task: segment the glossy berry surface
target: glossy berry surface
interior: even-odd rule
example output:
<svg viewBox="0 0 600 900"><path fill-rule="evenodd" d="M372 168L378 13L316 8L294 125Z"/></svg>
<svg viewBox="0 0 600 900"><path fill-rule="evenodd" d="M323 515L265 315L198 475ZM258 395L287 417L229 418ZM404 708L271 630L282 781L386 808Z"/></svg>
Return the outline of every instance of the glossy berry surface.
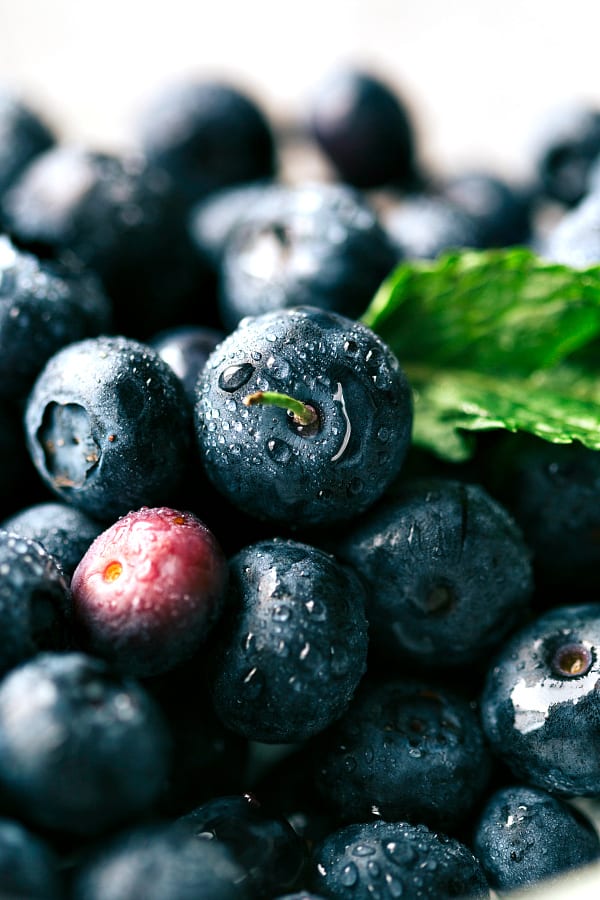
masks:
<svg viewBox="0 0 600 900"><path fill-rule="evenodd" d="M275 144L269 121L260 107L247 93L226 82L196 80L173 85L155 97L144 112L140 125L141 142L145 155L156 165L168 171L191 202L206 194L226 186L268 177L275 173L276 161Z"/></svg>
<svg viewBox="0 0 600 900"><path fill-rule="evenodd" d="M264 810L258 800L251 795L218 797L194 809L178 820L179 824L200 840L214 840L227 846L236 862L247 872L249 882L258 895L271 897L282 891L290 890L297 884L304 867L306 854L304 843L284 817Z"/></svg>
<svg viewBox="0 0 600 900"><path fill-rule="evenodd" d="M227 573L225 557L213 533L193 514L164 507L152 508L143 507L124 516L99 535L85 554L74 572L71 584L74 619L81 643L91 652L108 659L119 669L133 675L149 675L168 670L192 655L203 641L220 612L226 585Z"/></svg>
<svg viewBox="0 0 600 900"><path fill-rule="evenodd" d="M183 384L186 395L192 407L195 403L195 391L197 380L209 357L216 347L226 336L224 332L216 329L198 326L183 326L161 332L149 340L149 344L156 350L161 357L173 370Z"/></svg>
<svg viewBox="0 0 600 900"><path fill-rule="evenodd" d="M48 846L39 838L16 821L0 817L0 896L12 900L59 900L64 896L59 871L58 860Z"/></svg>
<svg viewBox="0 0 600 900"><path fill-rule="evenodd" d="M363 682L343 717L324 734L313 751L316 781L321 793L343 821L367 821L377 814L387 821L412 821L450 832L470 814L486 789L491 767L491 760L476 711L467 701L451 691L423 681L395 680L381 683Z"/></svg>
<svg viewBox="0 0 600 900"><path fill-rule="evenodd" d="M335 542L335 554L357 570L367 585L367 613L373 645L396 667L442 668L455 667L483 658L527 613L533 586L529 552L513 519L481 486L442 478L405 481Z"/></svg>
<svg viewBox="0 0 600 900"><path fill-rule="evenodd" d="M78 900L129 900L139 897L148 900L196 900L203 898L214 900L254 900L255 895L246 887L244 870L235 862L227 848L217 841L201 841L171 824L157 824L137 828L118 834L99 847L84 860L75 874L72 898Z"/></svg>
<svg viewBox="0 0 600 900"><path fill-rule="evenodd" d="M559 796L592 796L600 793L600 754L597 739L600 694L597 688L600 670L600 605L592 603L554 608L520 630L504 644L488 673L481 703L483 726L492 748L518 778Z"/></svg>
<svg viewBox="0 0 600 900"><path fill-rule="evenodd" d="M55 559L36 541L29 540L7 531L0 531L0 629L3 635L3 640L0 646L0 672L4 673L20 662L44 650L66 650L70 637L71 600L66 580Z"/></svg>
<svg viewBox="0 0 600 900"><path fill-rule="evenodd" d="M490 896L485 876L478 862L466 846L454 839L431 831L423 825L413 825L406 823L388 823L380 820L372 823L351 825L333 833L313 850L312 888L330 900L371 900L376 893L385 900L421 900L427 898L438 900L467 897L473 900L486 900Z"/></svg>
<svg viewBox="0 0 600 900"><path fill-rule="evenodd" d="M92 542L102 530L103 526L76 508L65 503L53 502L46 502L32 505L21 510L2 522L2 528L25 538L39 542L44 548L57 562L66 576L70 580L74 570Z"/></svg>
<svg viewBox="0 0 600 900"><path fill-rule="evenodd" d="M378 498L399 472L409 446L412 423L412 398L407 380L391 350L365 326L339 315L307 307L273 313L246 320L212 354L197 385L196 429L201 458L209 478L235 505L255 517L297 526L322 525L355 516ZM312 408L315 414L311 427L298 426L285 409L258 404L247 406L249 396L261 391L274 391L291 397Z"/></svg>
<svg viewBox="0 0 600 900"><path fill-rule="evenodd" d="M344 711L365 669L367 646L367 624L364 614L364 591L356 576L340 566L332 556L308 545L289 540L275 539L253 544L241 551L230 562L230 583L226 614L212 665L212 692L216 711L228 727L258 741L279 743L303 740L322 730Z"/></svg>
<svg viewBox="0 0 600 900"><path fill-rule="evenodd" d="M29 451L39 474L55 494L95 518L112 521L118 516L144 505L158 505L166 500L180 480L188 457L189 437L188 410L180 381L154 350L131 339L101 337L71 344L53 356L40 374L28 399L25 419Z"/></svg>
<svg viewBox="0 0 600 900"><path fill-rule="evenodd" d="M498 176L482 170L470 170L446 180L442 188L442 194L472 218L478 230L480 246L489 247L503 247L527 243L531 238L532 218L531 203L525 190L521 189Z"/></svg>
<svg viewBox="0 0 600 900"><path fill-rule="evenodd" d="M591 823L573 807L542 790L520 785L499 789L488 800L476 824L473 841L473 847L491 886L500 891L511 891L531 885L577 867L592 863L600 857L600 840Z"/></svg>
<svg viewBox="0 0 600 900"><path fill-rule="evenodd" d="M343 185L314 183L305 185L267 187L262 201L257 199L230 233L220 263L219 304L222 320L230 331L246 316L254 316L280 309L308 305L357 317L363 312L385 278L397 263L399 256L370 206L357 192Z"/></svg>
<svg viewBox="0 0 600 900"><path fill-rule="evenodd" d="M83 835L98 834L148 810L158 797L168 771L168 737L162 717L145 691L135 683L115 676L103 662L80 653L44 653L12 670L0 684L0 786L3 794L25 820L52 831Z"/></svg>
<svg viewBox="0 0 600 900"><path fill-rule="evenodd" d="M308 113L310 132L342 180L361 188L377 187L392 182L405 185L411 182L414 174L415 138L409 113L402 100L389 85L375 74L355 69L343 69L331 73L317 86Z"/></svg>

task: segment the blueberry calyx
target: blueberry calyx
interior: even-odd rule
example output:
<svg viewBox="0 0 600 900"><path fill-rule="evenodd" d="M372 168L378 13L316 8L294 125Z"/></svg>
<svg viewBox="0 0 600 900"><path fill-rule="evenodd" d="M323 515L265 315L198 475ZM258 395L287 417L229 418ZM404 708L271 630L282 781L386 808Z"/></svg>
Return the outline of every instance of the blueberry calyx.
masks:
<svg viewBox="0 0 600 900"><path fill-rule="evenodd" d="M593 663L593 657L590 649L581 643L572 642L559 646L553 656L551 665L554 672L557 676L567 678L576 678L586 675L589 671Z"/></svg>
<svg viewBox="0 0 600 900"><path fill-rule="evenodd" d="M278 392L270 391L257 391L242 398L243 405L250 406L259 404L286 409L289 418L299 434L306 436L312 436L319 431L321 424L319 414L314 406Z"/></svg>

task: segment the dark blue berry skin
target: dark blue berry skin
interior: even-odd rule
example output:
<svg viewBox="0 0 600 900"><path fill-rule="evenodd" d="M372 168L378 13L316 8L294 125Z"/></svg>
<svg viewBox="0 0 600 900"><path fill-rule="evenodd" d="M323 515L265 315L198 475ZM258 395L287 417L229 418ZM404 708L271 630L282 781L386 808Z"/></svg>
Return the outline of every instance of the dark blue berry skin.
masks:
<svg viewBox="0 0 600 900"><path fill-rule="evenodd" d="M56 560L39 543L2 530L0 534L0 631L3 637L0 647L0 673L6 672L16 665L43 650L62 650L68 647L70 636L71 602L66 579Z"/></svg>
<svg viewBox="0 0 600 900"><path fill-rule="evenodd" d="M600 753L597 735L600 712L600 693L597 688L600 670L600 604L582 604L554 608L520 630L504 644L488 673L481 701L482 720L486 735L494 751L508 766L516 778L560 796L594 796L600 792Z"/></svg>
<svg viewBox="0 0 600 900"><path fill-rule="evenodd" d="M9 900L59 900L65 895L59 874L57 858L46 844L16 821L0 818L0 896Z"/></svg>
<svg viewBox="0 0 600 900"><path fill-rule="evenodd" d="M220 260L219 305L222 320L227 330L233 330L242 318L302 305L314 306L357 318L368 305L381 283L400 258L371 208L355 191L343 184L313 184L265 189L271 195L249 209L239 224L232 229Z"/></svg>
<svg viewBox="0 0 600 900"><path fill-rule="evenodd" d="M276 900L324 900L324 898L313 893L305 891L301 891L293 894L287 894L284 896L277 897Z"/></svg>
<svg viewBox="0 0 600 900"><path fill-rule="evenodd" d="M374 683L362 683L344 716L321 737L314 747L314 760L317 783L322 795L342 820L347 822L368 821L374 814L388 821L413 821L446 831L454 831L474 809L486 789L491 769L491 760L477 713L468 701L451 691L433 685L429 682L408 679Z"/></svg>
<svg viewBox="0 0 600 900"><path fill-rule="evenodd" d="M172 824L157 824L139 828L114 836L86 858L75 875L71 900L132 900L136 898L147 900L247 900L259 900L248 888L244 871L233 859L227 847L216 841L200 841Z"/></svg>
<svg viewBox="0 0 600 900"><path fill-rule="evenodd" d="M477 860L466 846L456 840L429 830L426 826L403 823L388 823L380 820L366 824L353 824L333 833L314 849L311 888L329 900L371 900L377 891L383 900L425 900L447 900L467 897L471 900L487 900L490 895L485 876Z"/></svg>
<svg viewBox="0 0 600 900"><path fill-rule="evenodd" d="M328 75L317 88L308 109L308 124L310 132L336 171L340 179L360 188L376 188L392 182L404 186L411 184L415 178L415 137L410 115L403 101L392 87L374 73L352 69L341 69Z"/></svg>
<svg viewBox="0 0 600 900"><path fill-rule="evenodd" d="M276 166L275 142L269 121L255 100L232 84L216 81L189 81L171 86L157 96L144 112L139 127L142 148L149 160L170 173L191 203L211 192L227 186L269 177L274 174Z"/></svg>
<svg viewBox="0 0 600 900"><path fill-rule="evenodd" d="M531 238L532 203L526 190L517 188L501 178L488 172L475 170L465 172L447 180L442 186L442 194L458 207L466 212L474 221L478 230L479 245L483 247L505 247L527 243Z"/></svg>
<svg viewBox="0 0 600 900"><path fill-rule="evenodd" d="M395 356L385 344L364 325L333 313L307 307L273 313L246 320L212 354L199 380L195 413L198 444L204 468L216 488L250 516L298 527L329 524L354 517L371 505L386 489L399 472L409 446L412 424L412 398L409 384ZM276 390L312 406L318 417L314 427L297 427L285 409L257 405L246 407L242 400L258 390Z"/></svg>
<svg viewBox="0 0 600 900"><path fill-rule="evenodd" d="M190 304L197 306L203 269L188 235L184 204L168 174L152 166L141 156L120 156L90 151L81 147L64 144L43 153L28 166L5 197L4 207L8 230L18 244L48 259L75 258L99 277L114 306L114 325L116 332L141 337L186 320Z"/></svg>
<svg viewBox="0 0 600 900"><path fill-rule="evenodd" d="M591 823L578 810L540 789L519 785L502 788L490 797L479 817L474 831L473 848L492 887L503 892L524 888L577 867L592 863L600 857L600 840Z"/></svg>
<svg viewBox="0 0 600 900"><path fill-rule="evenodd" d="M239 552L229 563L230 585L226 612L212 663L212 690L214 707L226 726L254 740L270 743L285 743L303 740L321 731L343 713L365 670L367 647L367 624L364 614L364 594L362 586L354 574L340 566L332 556L311 546L294 541L275 538L254 544Z"/></svg>
<svg viewBox="0 0 600 900"><path fill-rule="evenodd" d="M215 840L226 845L237 863L247 872L249 881L258 896L271 897L280 892L292 890L298 885L306 860L306 850L303 842L283 816L265 811L253 795L217 797L196 808L177 821L199 840Z"/></svg>
<svg viewBox="0 0 600 900"><path fill-rule="evenodd" d="M195 390L198 377L205 365L208 358L217 346L226 336L224 332L215 329L198 326L183 326L160 332L148 341L161 357L173 370L183 384L186 395L192 408L195 404L196 396Z"/></svg>
<svg viewBox="0 0 600 900"><path fill-rule="evenodd" d="M538 252L544 259L576 268L584 268L598 264L600 260L600 190L588 195L576 206L567 212L541 241Z"/></svg>
<svg viewBox="0 0 600 900"><path fill-rule="evenodd" d="M190 424L188 408L181 383L169 366L148 346L129 339L100 337L71 344L52 357L40 374L28 399L25 417L28 448L35 466L47 486L62 499L101 521L113 522L118 516L145 505L157 506L167 500L181 479L188 459Z"/></svg>
<svg viewBox="0 0 600 900"><path fill-rule="evenodd" d="M55 833L78 835L97 835L149 810L158 797L166 779L169 762L169 738L162 716L146 692L134 682L119 678L103 662L80 653L44 653L12 670L0 684L0 783L2 792L24 820Z"/></svg>
<svg viewBox="0 0 600 900"><path fill-rule="evenodd" d="M20 98L3 87L0 91L0 207L2 200L2 196L29 162L36 156L50 147L55 141L51 128L43 120L38 113Z"/></svg>
<svg viewBox="0 0 600 900"><path fill-rule="evenodd" d="M332 548L338 557L356 569L367 586L367 609L372 645L395 669L408 667L423 670L457 667L483 659L528 613L533 584L529 552L513 519L481 486L448 479L432 478L404 482L335 541Z"/></svg>
<svg viewBox="0 0 600 900"><path fill-rule="evenodd" d="M541 190L549 198L567 206L573 206L581 200L587 191L589 174L592 165L600 153L600 111L583 105L573 105L555 109L540 123L538 132L534 137L532 155Z"/></svg>
<svg viewBox="0 0 600 900"><path fill-rule="evenodd" d="M32 255L18 250L7 237L0 236L0 396L11 401L24 400L36 377L49 357L66 344L108 331L111 323L111 305L95 279L64 267L41 261Z"/></svg>
<svg viewBox="0 0 600 900"><path fill-rule="evenodd" d="M600 562L600 455L578 443L559 445L525 436L512 436L498 444L485 460L490 491L504 504L516 520L533 555L537 603L545 606L568 603L572 599L580 603L583 591L592 598L596 589L598 569Z"/></svg>
<svg viewBox="0 0 600 900"><path fill-rule="evenodd" d="M24 538L39 542L50 555L56 560L65 576L70 579L76 567L92 542L103 529L102 524L94 520L76 508L65 503L47 502L33 505L23 509L3 521L1 527Z"/></svg>
<svg viewBox="0 0 600 900"><path fill-rule="evenodd" d="M482 241L476 220L463 208L443 197L429 194L414 194L391 205L382 216L384 225L398 257L409 260L422 259L434 259L444 252L464 248L476 248L481 246Z"/></svg>

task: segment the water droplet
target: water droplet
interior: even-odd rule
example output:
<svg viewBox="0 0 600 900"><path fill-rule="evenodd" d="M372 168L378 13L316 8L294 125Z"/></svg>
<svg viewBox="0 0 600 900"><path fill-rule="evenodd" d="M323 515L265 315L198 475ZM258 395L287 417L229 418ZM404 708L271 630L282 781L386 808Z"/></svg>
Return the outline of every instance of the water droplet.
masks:
<svg viewBox="0 0 600 900"><path fill-rule="evenodd" d="M289 606L283 605L277 605L273 610L272 615L272 619L279 622L285 622L289 620L291 616L291 610Z"/></svg>
<svg viewBox="0 0 600 900"><path fill-rule="evenodd" d="M353 848L352 855L359 857L371 856L375 854L375 849L372 845L360 843Z"/></svg>
<svg viewBox="0 0 600 900"><path fill-rule="evenodd" d="M403 883L396 877L387 872L385 879L389 895L395 900L403 895Z"/></svg>
<svg viewBox="0 0 600 900"><path fill-rule="evenodd" d="M357 495L361 493L364 488L364 484L361 478L356 477L351 480L348 489L348 493L352 495Z"/></svg>
<svg viewBox="0 0 600 900"><path fill-rule="evenodd" d="M353 340L350 339L344 342L344 349L347 353L352 354L356 354L359 349L358 344Z"/></svg>
<svg viewBox="0 0 600 900"><path fill-rule="evenodd" d="M356 768L357 764L355 758L351 756L345 758L343 765L347 773L353 772Z"/></svg>
<svg viewBox="0 0 600 900"><path fill-rule="evenodd" d="M413 758L420 758L422 755L422 751L416 747L410 747L408 751L409 756Z"/></svg>
<svg viewBox="0 0 600 900"><path fill-rule="evenodd" d="M404 866L415 861L417 854L413 847L396 841L388 841L383 843L383 849L385 854L390 861L400 866Z"/></svg>
<svg viewBox="0 0 600 900"><path fill-rule="evenodd" d="M331 647L331 671L334 676L341 676L347 673L350 668L351 663L349 655L345 647L340 644L333 644Z"/></svg>
<svg viewBox="0 0 600 900"><path fill-rule="evenodd" d="M227 392L234 392L247 383L255 370L253 365L249 363L245 363L237 365L231 365L225 368L220 375L218 381L218 387Z"/></svg>
<svg viewBox="0 0 600 900"><path fill-rule="evenodd" d="M380 876L381 872L380 866L374 861L369 861L367 864L367 871L369 875L373 878L377 878Z"/></svg>
<svg viewBox="0 0 600 900"><path fill-rule="evenodd" d="M340 883L346 887L353 887L358 881L358 872L357 867L352 863L348 863L342 870L340 877Z"/></svg>
<svg viewBox="0 0 600 900"><path fill-rule="evenodd" d="M386 443L389 439L390 435L390 430L383 426L378 429L377 433L377 437L382 443Z"/></svg>
<svg viewBox="0 0 600 900"><path fill-rule="evenodd" d="M251 700L256 699L262 692L264 685L264 677L257 667L253 667L246 675L243 680L244 697Z"/></svg>
<svg viewBox="0 0 600 900"><path fill-rule="evenodd" d="M267 443L267 450L270 456L275 462L283 464L288 462L292 454L292 449L287 443L279 439L270 439Z"/></svg>

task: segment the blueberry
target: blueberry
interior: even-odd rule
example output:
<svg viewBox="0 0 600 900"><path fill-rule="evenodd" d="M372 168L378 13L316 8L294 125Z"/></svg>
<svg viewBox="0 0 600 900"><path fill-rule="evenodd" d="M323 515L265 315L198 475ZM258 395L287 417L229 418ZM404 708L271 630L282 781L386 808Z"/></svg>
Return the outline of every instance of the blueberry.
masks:
<svg viewBox="0 0 600 900"><path fill-rule="evenodd" d="M516 524L508 512L479 485L434 477L403 482L387 497L355 523L333 545L335 554L358 571L367 586L367 614L373 648L394 666L424 669L456 667L483 659L527 615L533 586L529 551Z"/></svg>
<svg viewBox="0 0 600 900"><path fill-rule="evenodd" d="M507 765L516 777L559 796L592 796L600 793L600 753L598 749L597 728L600 700L598 686L600 667L600 604L581 604L567 607L556 607L520 630L503 645L488 673L481 704L483 726L493 750Z"/></svg>
<svg viewBox="0 0 600 900"><path fill-rule="evenodd" d="M428 898L439 900L469 896L470 900L487 900L490 895L485 876L478 862L468 848L457 840L431 831L423 825L378 821L366 824L353 824L333 833L313 850L312 889L330 900L370 900L378 894L386 899L421 900Z"/></svg>
<svg viewBox="0 0 600 900"><path fill-rule="evenodd" d="M366 821L376 814L387 821L412 821L449 831L454 830L473 810L485 792L491 769L491 760L477 714L468 702L456 693L424 681L406 680L362 684L344 716L323 734L313 750L317 783L322 794L344 822Z"/></svg>
<svg viewBox="0 0 600 900"><path fill-rule="evenodd" d="M93 541L102 530L102 525L79 510L65 503L53 502L45 502L26 507L3 521L1 527L22 537L39 542L49 554L53 556L68 579Z"/></svg>
<svg viewBox="0 0 600 900"><path fill-rule="evenodd" d="M0 652L0 674L42 650L62 650L68 646L70 635L71 601L66 580L55 559L36 541L26 539L7 531L0 531L0 627L3 637Z"/></svg>
<svg viewBox="0 0 600 900"><path fill-rule="evenodd" d="M600 152L600 110L581 104L574 104L553 109L540 124L533 141L533 161L541 187L546 196L568 206L572 206L579 202L586 193L590 168Z"/></svg>
<svg viewBox="0 0 600 900"><path fill-rule="evenodd" d="M29 253L20 252L6 237L0 236L0 396L12 401L24 400L36 377L50 356L68 343L109 330L111 319L110 303L94 278L63 267L42 262Z"/></svg>
<svg viewBox="0 0 600 900"><path fill-rule="evenodd" d="M486 467L489 471L490 489L510 511L519 525L532 552L538 601L546 605L568 602L570 595L577 602L583 592L595 592L600 561L600 455L578 443L560 445L529 437L512 435L501 443L487 456Z"/></svg>
<svg viewBox="0 0 600 900"><path fill-rule="evenodd" d="M219 842L199 841L181 829L168 824L139 827L113 836L82 862L74 878L72 900L132 900L137 897L147 900L247 900L258 900L245 883L245 872L233 859L227 848Z"/></svg>
<svg viewBox="0 0 600 900"><path fill-rule="evenodd" d="M485 247L503 247L527 243L531 235L532 205L525 189L520 189L498 176L485 171L474 170L467 171L448 179L442 187L442 194L454 204L465 211L474 221L478 230L479 244Z"/></svg>
<svg viewBox="0 0 600 900"><path fill-rule="evenodd" d="M415 138L410 115L403 101L392 86L373 73L351 68L335 71L328 75L317 88L309 109L309 127L311 133L341 179L360 188L373 188L392 182L402 185L412 184L415 176Z"/></svg>
<svg viewBox="0 0 600 900"><path fill-rule="evenodd" d="M398 474L408 449L412 422L411 390L397 360L385 344L365 326L336 314L307 307L273 313L246 320L212 353L197 386L196 429L201 457L207 474L216 487L238 507L258 518L301 526L327 524L357 515L377 499ZM287 413L289 397L299 401L300 412ZM275 399L285 408L266 405Z"/></svg>
<svg viewBox="0 0 600 900"><path fill-rule="evenodd" d="M382 216L383 222L398 256L409 260L420 259L434 259L444 252L468 247L477 249L482 242L477 223L474 217L463 208L444 197L427 194L414 194L390 205Z"/></svg>
<svg viewBox="0 0 600 900"><path fill-rule="evenodd" d="M0 783L3 792L25 820L54 832L66 832L77 835L98 834L148 810L156 800L164 784L168 768L168 733L157 708L145 691L135 683L116 677L103 662L80 653L44 653L12 670L0 684Z"/></svg>
<svg viewBox="0 0 600 900"><path fill-rule="evenodd" d="M226 845L237 863L247 872L249 882L259 896L271 897L282 891L291 890L296 886L304 867L306 854L303 842L283 817L264 810L256 798L251 795L219 797L202 804L177 821L200 840L215 840Z"/></svg>
<svg viewBox="0 0 600 900"><path fill-rule="evenodd" d="M197 379L211 353L224 338L226 333L215 329L198 326L182 326L163 331L153 337L148 342L171 368L182 382L187 396L193 407L195 403L195 390Z"/></svg>
<svg viewBox="0 0 600 900"><path fill-rule="evenodd" d="M333 557L311 546L290 540L274 539L250 545L231 559L228 609L212 663L213 695L216 711L227 726L255 740L273 743L303 740L323 729L344 711L365 669L367 646L367 625L364 615L364 592L356 576L339 565Z"/></svg>
<svg viewBox="0 0 600 900"><path fill-rule="evenodd" d="M6 88L0 88L0 205L3 195L30 161L53 144L55 139L50 127L28 103Z"/></svg>
<svg viewBox="0 0 600 900"><path fill-rule="evenodd" d="M226 584L227 572L225 558L212 532L195 515L165 507L151 508L144 507L127 514L99 535L87 551L74 572L71 584L74 620L81 644L90 652L106 658L122 671L135 675L152 675L168 670L193 655L203 641L220 612Z"/></svg>
<svg viewBox="0 0 600 900"><path fill-rule="evenodd" d="M542 790L517 784L498 790L489 798L477 821L473 841L473 847L492 887L502 892L520 889L579 866L591 863L600 857L600 840L591 823L579 811Z"/></svg>
<svg viewBox="0 0 600 900"><path fill-rule="evenodd" d="M171 86L155 97L143 113L140 125L141 143L146 156L155 164L169 171L191 202L210 192L226 186L268 177L274 174L276 163L275 141L269 121L256 101L234 85L219 81L189 81Z"/></svg>
<svg viewBox="0 0 600 900"><path fill-rule="evenodd" d="M52 259L75 259L96 273L114 304L115 330L140 337L185 320L191 303L197 306L203 269L188 235L184 204L167 173L152 166L139 155L118 156L64 144L43 153L28 166L6 196L4 205L8 230L20 246Z"/></svg>
<svg viewBox="0 0 600 900"><path fill-rule="evenodd" d="M310 892L305 891L301 891L293 894L287 894L284 896L277 897L276 900L325 900L322 897Z"/></svg>
<svg viewBox="0 0 600 900"><path fill-rule="evenodd" d="M257 315L285 308L308 305L338 312L351 317L358 317L365 309L383 280L393 268L399 257L373 211L357 193L347 186L315 183L297 186L265 188L266 197L261 201L257 200L230 234L225 246L220 265L219 305L223 322L230 331L247 315Z"/></svg>
<svg viewBox="0 0 600 900"><path fill-rule="evenodd" d="M182 385L172 370L150 347L129 339L100 337L70 344L52 357L40 374L28 399L25 418L29 452L41 477L55 494L95 518L112 522L117 516L144 505L158 505L165 502L182 477L189 450L189 416Z"/></svg>
<svg viewBox="0 0 600 900"><path fill-rule="evenodd" d="M63 893L57 858L46 844L16 821L0 817L0 886L1 896L7 900L61 900Z"/></svg>

